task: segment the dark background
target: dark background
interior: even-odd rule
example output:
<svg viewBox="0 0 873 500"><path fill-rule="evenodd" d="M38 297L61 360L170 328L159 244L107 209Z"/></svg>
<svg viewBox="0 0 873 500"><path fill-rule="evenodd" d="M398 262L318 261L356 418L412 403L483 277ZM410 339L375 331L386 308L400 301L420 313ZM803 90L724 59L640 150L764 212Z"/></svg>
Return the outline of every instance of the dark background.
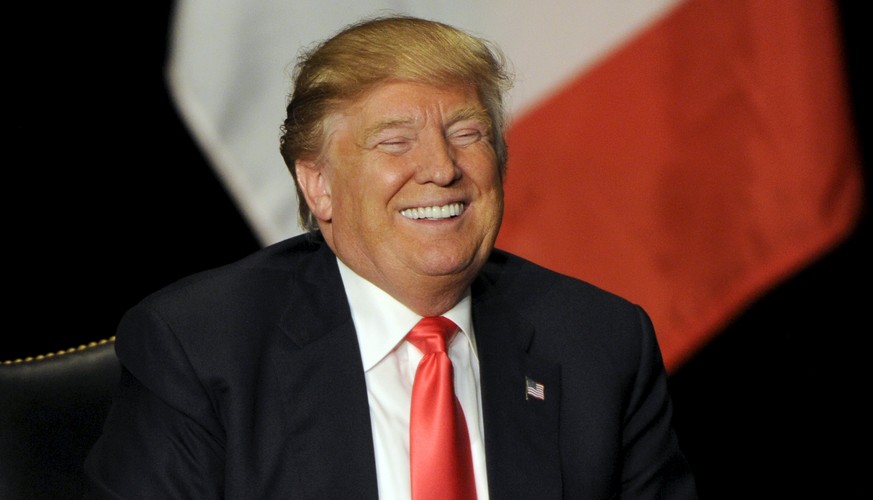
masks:
<svg viewBox="0 0 873 500"><path fill-rule="evenodd" d="M189 135L168 98L163 74L171 1L95 5L10 7L7 12L7 54L11 59L4 72L7 157L4 245L9 278L2 301L8 327L0 345L0 361L55 351L111 336L122 313L146 294L192 272L229 262L260 247ZM702 498L786 498L821 494L831 499L854 490L866 473L855 453L867 456L869 413L864 407L870 392L863 357L870 299L869 213L866 209L857 229L844 243L757 301L671 377L677 432L696 473ZM869 81L861 66L869 63L868 17L859 2L840 1L848 75L869 193Z"/></svg>

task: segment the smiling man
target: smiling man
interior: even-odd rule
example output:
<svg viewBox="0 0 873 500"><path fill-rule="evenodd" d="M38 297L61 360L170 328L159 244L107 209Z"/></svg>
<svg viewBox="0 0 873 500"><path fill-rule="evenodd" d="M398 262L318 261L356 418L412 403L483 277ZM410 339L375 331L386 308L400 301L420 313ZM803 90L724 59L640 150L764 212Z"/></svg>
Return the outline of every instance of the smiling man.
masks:
<svg viewBox="0 0 873 500"><path fill-rule="evenodd" d="M425 83L395 81L382 84L327 118L329 125L324 148L315 158L296 160L297 182L326 242L341 260L355 272L422 316L439 315L454 306L484 264L496 239L502 215L502 181L491 136L492 124L472 85L460 83L440 87Z"/></svg>
<svg viewBox="0 0 873 500"><path fill-rule="evenodd" d="M448 499L559 498L696 499L693 478L673 432L666 377L651 322L642 308L591 285L553 272L494 248L502 217L506 153L502 96L511 83L497 48L446 24L400 16L370 19L349 27L300 57L282 131L281 153L296 183L305 234L271 246L239 262L192 276L149 296L125 315L117 334L116 348L124 373L103 434L86 461L91 498L325 498Z"/></svg>

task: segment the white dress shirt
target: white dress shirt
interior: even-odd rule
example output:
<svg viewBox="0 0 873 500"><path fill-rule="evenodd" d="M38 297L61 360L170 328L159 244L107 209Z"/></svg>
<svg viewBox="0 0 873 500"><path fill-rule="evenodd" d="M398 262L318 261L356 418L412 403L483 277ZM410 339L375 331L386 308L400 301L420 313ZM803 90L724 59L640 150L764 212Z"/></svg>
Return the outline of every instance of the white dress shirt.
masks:
<svg viewBox="0 0 873 500"><path fill-rule="evenodd" d="M418 349L405 340L405 336L421 317L376 286L358 275L338 259L339 269L348 299L361 351L366 380L375 452L379 498L405 500L411 498L409 454L409 432L411 393L416 368L423 355ZM471 297L469 289L464 297L454 308L442 315L456 323L461 330L450 342L448 353L453 365L455 390L465 415L471 443L473 463L478 499L488 500L479 375L479 368L471 315Z"/></svg>

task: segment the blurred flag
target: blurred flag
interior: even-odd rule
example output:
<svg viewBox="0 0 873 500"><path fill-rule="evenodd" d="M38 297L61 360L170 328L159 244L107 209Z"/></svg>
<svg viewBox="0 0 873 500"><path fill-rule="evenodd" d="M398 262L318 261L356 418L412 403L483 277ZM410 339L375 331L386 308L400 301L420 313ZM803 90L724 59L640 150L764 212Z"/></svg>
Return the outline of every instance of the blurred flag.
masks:
<svg viewBox="0 0 873 500"><path fill-rule="evenodd" d="M185 120L254 231L265 245L298 233L295 189L277 149L292 64L300 50L365 16L395 11L443 21L497 42L512 62L518 81L511 95L510 158L506 188L507 210L498 245L564 273L583 278L641 304L652 315L668 368L674 370L756 297L836 244L850 232L860 212L862 178L851 121L835 3L823 0L614 0L518 2L442 0L382 1L177 0L167 74L170 89Z"/></svg>

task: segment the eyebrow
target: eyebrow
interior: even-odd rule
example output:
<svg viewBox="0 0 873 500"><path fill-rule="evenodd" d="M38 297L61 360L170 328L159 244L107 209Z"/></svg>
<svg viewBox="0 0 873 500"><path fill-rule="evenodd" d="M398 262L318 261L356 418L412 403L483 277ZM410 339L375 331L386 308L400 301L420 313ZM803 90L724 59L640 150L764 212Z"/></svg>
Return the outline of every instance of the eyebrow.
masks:
<svg viewBox="0 0 873 500"><path fill-rule="evenodd" d="M411 125L414 123L414 119L410 117L389 117L367 128L364 132L363 137L365 141L380 133L385 130L393 128L406 127Z"/></svg>
<svg viewBox="0 0 873 500"><path fill-rule="evenodd" d="M456 123L460 121L473 119L480 122L486 126L490 130L493 124L490 116L485 108L477 107L465 107L455 111L450 117L449 124Z"/></svg>

